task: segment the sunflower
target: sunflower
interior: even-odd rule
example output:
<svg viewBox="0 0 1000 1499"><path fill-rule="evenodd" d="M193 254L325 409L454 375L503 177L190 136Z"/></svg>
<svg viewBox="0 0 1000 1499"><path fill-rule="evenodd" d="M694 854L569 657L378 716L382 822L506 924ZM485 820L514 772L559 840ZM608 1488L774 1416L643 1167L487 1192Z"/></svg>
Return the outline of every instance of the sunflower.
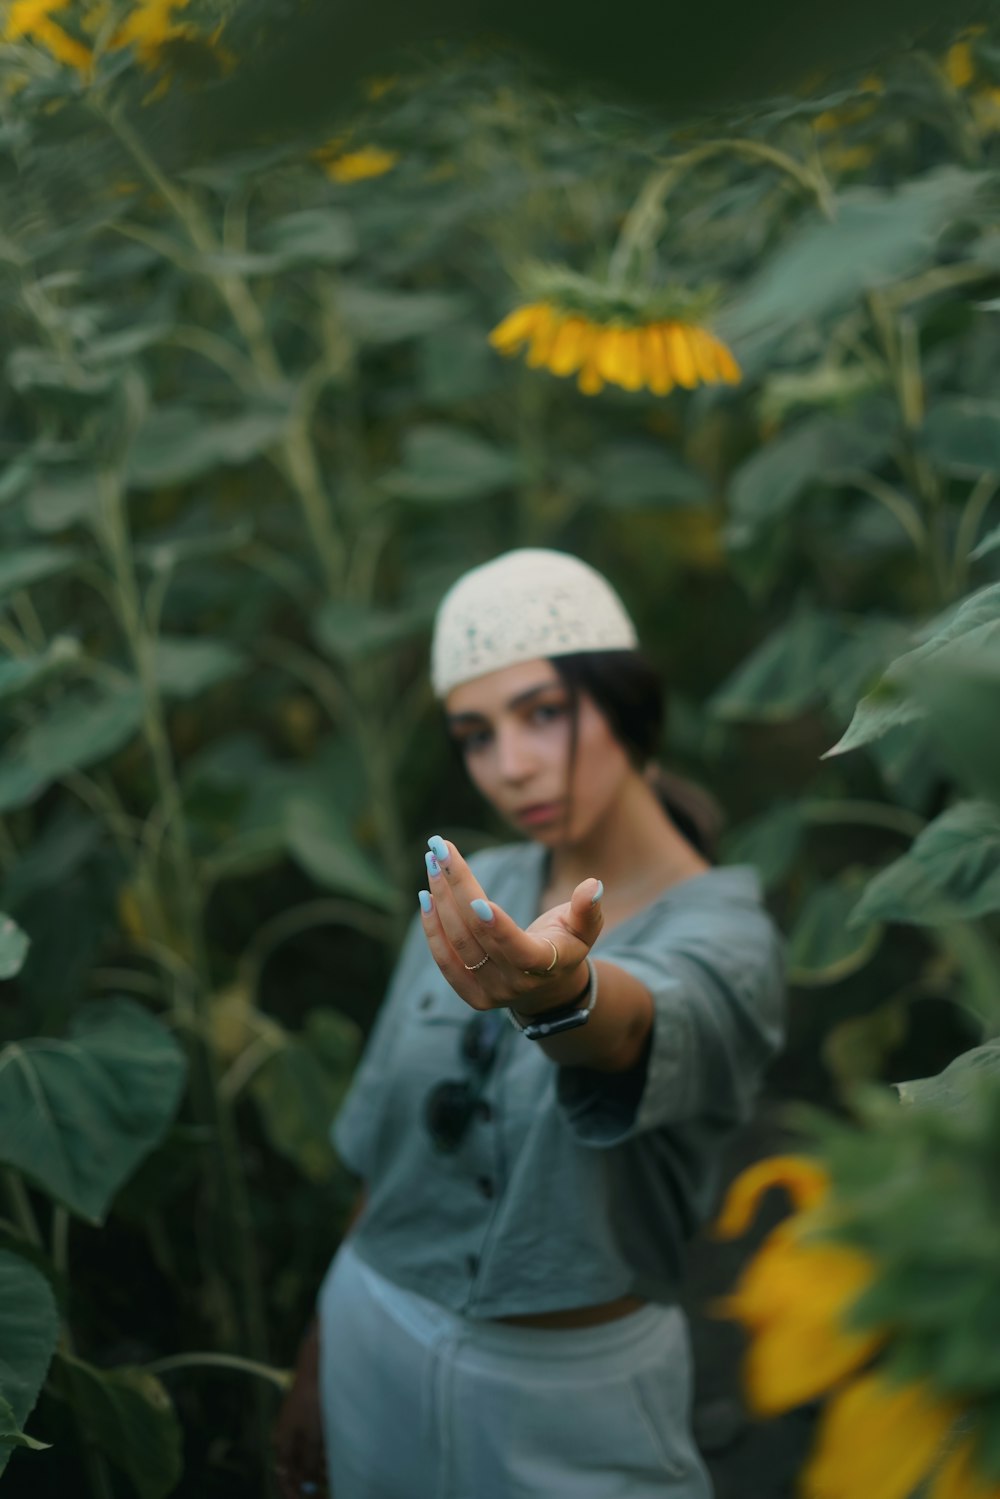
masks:
<svg viewBox="0 0 1000 1499"><path fill-rule="evenodd" d="M361 147L351 150L344 150L346 142L343 136L329 142L312 154L332 180L342 184L348 184L384 175L393 169L399 160L399 153L372 146Z"/></svg>
<svg viewBox="0 0 1000 1499"><path fill-rule="evenodd" d="M3 34L5 40L12 41L27 37L37 42L59 61L86 75L91 71L93 59L91 51L68 33L56 22L52 20L52 13L66 8L69 0L14 0L8 11Z"/></svg>
<svg viewBox="0 0 1000 1499"><path fill-rule="evenodd" d="M954 1440L957 1425L971 1410L958 1399L943 1397L924 1380L894 1378L879 1356L892 1353L895 1328L851 1326L851 1309L878 1278L876 1259L854 1246L832 1237L831 1180L820 1162L792 1156L761 1161L733 1182L714 1230L718 1237L733 1238L746 1231L764 1192L777 1185L788 1191L796 1211L769 1234L730 1295L717 1304L717 1312L742 1322L752 1338L743 1374L748 1404L759 1415L773 1415L826 1394L830 1397L821 1419L816 1444L799 1482L800 1499L908 1499L921 1483L929 1480L928 1499L1000 1499L1000 1486L980 1472L973 1439Z"/></svg>
<svg viewBox="0 0 1000 1499"><path fill-rule="evenodd" d="M703 326L673 318L645 322L599 321L579 311L565 309L547 301L537 301L517 307L490 333L490 342L503 356L513 356L527 345L526 363L531 367L543 367L559 377L574 375L583 394L596 395L609 383L634 392L646 387L655 395L668 395L677 385L690 390L700 384L720 382L737 383L741 377L739 367L727 347Z"/></svg>

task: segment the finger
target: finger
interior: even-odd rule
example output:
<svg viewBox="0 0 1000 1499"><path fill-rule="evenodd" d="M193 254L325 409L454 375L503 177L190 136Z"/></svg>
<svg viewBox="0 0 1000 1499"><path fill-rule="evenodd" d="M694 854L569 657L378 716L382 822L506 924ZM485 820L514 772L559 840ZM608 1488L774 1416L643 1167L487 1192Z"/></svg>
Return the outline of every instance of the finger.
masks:
<svg viewBox="0 0 1000 1499"><path fill-rule="evenodd" d="M429 887L434 900L437 915L449 944L467 972L474 971L478 974L486 953L477 937L473 915L469 905L460 905L458 896L449 883L434 854L426 854ZM475 881L475 887L482 899L481 888Z"/></svg>
<svg viewBox="0 0 1000 1499"><path fill-rule="evenodd" d="M578 885L573 892L569 906L568 926L587 944L588 948L592 946L603 926L604 921L602 903L604 891L603 882L595 878L589 878Z"/></svg>
<svg viewBox="0 0 1000 1499"><path fill-rule="evenodd" d="M459 996L474 1009L486 1009L492 1006L481 985L474 982L479 974L469 972L448 938L441 921L437 898L425 889L419 896L422 925L430 952L443 976ZM439 877L432 881L446 898L446 893L441 890L443 882Z"/></svg>
<svg viewBox="0 0 1000 1499"><path fill-rule="evenodd" d="M553 986L571 970L575 972L588 950L588 944L575 933L553 923L537 931L524 931L497 903L477 898L470 907L474 933L479 943L493 960L493 978L499 976L508 995L534 992L541 982Z"/></svg>

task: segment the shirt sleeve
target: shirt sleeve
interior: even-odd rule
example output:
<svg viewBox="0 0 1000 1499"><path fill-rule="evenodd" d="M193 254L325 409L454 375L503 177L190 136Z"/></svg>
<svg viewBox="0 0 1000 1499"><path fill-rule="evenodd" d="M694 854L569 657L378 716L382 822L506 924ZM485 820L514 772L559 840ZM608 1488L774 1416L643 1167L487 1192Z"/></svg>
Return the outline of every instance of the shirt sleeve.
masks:
<svg viewBox="0 0 1000 1499"><path fill-rule="evenodd" d="M651 993L655 1010L651 1033L640 1061L626 1073L608 1073L582 1067L560 1066L556 1085L558 1102L579 1142L596 1148L619 1145L647 1131L703 1118L727 1126L748 1118L766 1066L783 1040L785 969L783 943L767 911L748 904L722 903L718 908L700 907L676 914L642 939L615 943L613 931L594 956L637 977Z"/></svg>

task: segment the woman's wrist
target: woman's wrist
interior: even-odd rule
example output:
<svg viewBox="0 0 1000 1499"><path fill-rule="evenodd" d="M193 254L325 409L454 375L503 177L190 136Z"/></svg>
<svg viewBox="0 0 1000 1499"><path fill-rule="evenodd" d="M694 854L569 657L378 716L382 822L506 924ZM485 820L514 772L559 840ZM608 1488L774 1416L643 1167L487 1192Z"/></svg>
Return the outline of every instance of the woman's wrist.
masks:
<svg viewBox="0 0 1000 1499"><path fill-rule="evenodd" d="M543 1018L547 1013L567 1009L584 1001L590 987L590 972L585 959L574 969L563 976L567 981L561 994L554 994L550 991L544 996L537 991L529 995L521 996L509 1006L518 1016L530 1019Z"/></svg>

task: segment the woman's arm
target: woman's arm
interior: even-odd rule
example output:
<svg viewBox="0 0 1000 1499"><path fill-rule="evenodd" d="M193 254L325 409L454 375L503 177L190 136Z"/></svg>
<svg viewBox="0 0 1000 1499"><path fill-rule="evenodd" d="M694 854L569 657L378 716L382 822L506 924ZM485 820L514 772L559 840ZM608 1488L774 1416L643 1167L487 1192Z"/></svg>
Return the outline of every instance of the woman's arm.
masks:
<svg viewBox="0 0 1000 1499"><path fill-rule="evenodd" d="M639 1061L652 1028L654 1009L651 993L638 979L611 963L595 960L598 980L598 997L587 1024L551 1038L525 1044L538 1045L555 1064L611 1072L627 1072ZM537 1010L548 1007L521 1000L516 1007L518 1015L526 1018ZM585 982L586 969L580 966L580 986Z"/></svg>

